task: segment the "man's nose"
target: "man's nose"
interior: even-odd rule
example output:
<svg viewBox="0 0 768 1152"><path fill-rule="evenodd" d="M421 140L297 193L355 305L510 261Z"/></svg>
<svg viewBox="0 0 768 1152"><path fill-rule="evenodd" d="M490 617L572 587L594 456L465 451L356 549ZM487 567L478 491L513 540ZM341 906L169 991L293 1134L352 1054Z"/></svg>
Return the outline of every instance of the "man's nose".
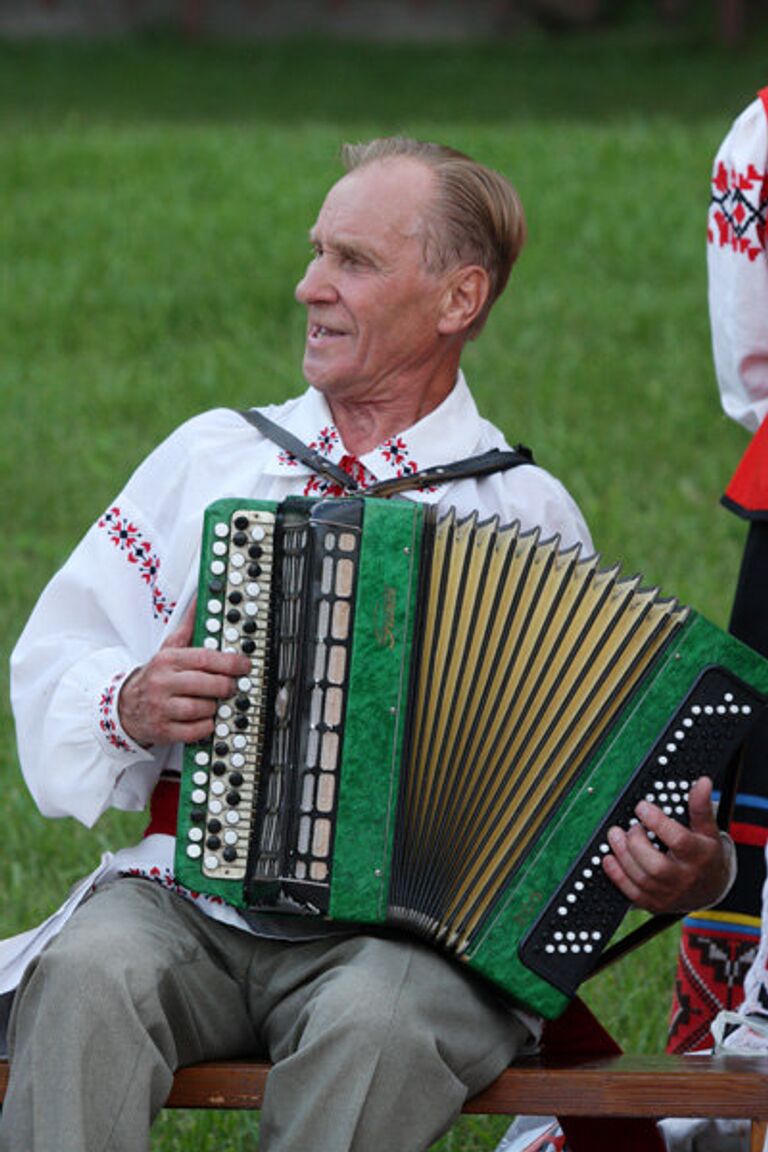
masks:
<svg viewBox="0 0 768 1152"><path fill-rule="evenodd" d="M337 291L325 260L319 256L310 261L303 276L296 285L295 296L298 302L306 305L317 302L330 302L336 299Z"/></svg>

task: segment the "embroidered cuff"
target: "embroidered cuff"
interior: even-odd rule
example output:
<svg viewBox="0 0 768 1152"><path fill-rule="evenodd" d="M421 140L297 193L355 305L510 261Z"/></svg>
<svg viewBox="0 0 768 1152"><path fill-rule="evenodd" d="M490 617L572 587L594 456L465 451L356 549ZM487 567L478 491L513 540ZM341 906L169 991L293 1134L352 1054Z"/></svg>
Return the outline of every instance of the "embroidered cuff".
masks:
<svg viewBox="0 0 768 1152"><path fill-rule="evenodd" d="M100 693L98 704L98 723L100 731L104 740L109 747L118 751L141 755L144 760L147 756L147 750L138 745L124 730L120 724L118 706L119 692L127 676L127 672L121 672L114 675Z"/></svg>

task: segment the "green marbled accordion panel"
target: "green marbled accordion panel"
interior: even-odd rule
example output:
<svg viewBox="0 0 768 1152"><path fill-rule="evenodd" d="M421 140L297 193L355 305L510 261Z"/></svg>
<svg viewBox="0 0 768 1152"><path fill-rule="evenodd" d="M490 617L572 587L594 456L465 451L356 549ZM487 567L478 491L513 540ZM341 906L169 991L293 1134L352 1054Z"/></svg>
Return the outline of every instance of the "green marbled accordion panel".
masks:
<svg viewBox="0 0 768 1152"><path fill-rule="evenodd" d="M177 873L183 884L246 907L394 927L417 933L544 1016L556 1016L591 970L627 909L601 871L609 823L629 823L637 800L650 795L671 814L684 818L688 788L700 773L722 774L749 727L768 685L767 663L695 613L590 558L507 524L442 515L417 502L350 498L314 501L298 498L283 503L220 500L205 515L195 643L248 651L253 665L233 701L220 702L214 739L186 750L177 841Z"/></svg>

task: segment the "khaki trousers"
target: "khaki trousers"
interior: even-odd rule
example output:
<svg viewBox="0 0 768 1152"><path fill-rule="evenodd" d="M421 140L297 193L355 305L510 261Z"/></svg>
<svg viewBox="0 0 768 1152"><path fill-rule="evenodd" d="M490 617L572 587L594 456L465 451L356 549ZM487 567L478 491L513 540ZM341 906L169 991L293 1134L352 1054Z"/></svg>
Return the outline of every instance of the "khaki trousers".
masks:
<svg viewBox="0 0 768 1152"><path fill-rule="evenodd" d="M204 1059L254 1055L274 1060L261 1115L260 1152L409 1152L427 1149L455 1120L466 1097L490 1083L527 1043L528 1032L484 986L419 942L358 934L297 943L262 939L210 920L190 903L153 882L125 878L91 896L28 970L15 1000L10 1029L11 1077L0 1127L0 1151L9 1152L148 1152L150 1124L165 1102L176 1067Z"/></svg>

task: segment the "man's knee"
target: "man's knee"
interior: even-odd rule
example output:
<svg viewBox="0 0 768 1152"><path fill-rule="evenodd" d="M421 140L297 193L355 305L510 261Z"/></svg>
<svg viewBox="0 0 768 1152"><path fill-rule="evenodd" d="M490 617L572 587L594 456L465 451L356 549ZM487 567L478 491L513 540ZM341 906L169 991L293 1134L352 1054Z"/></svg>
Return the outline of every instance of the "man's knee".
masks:
<svg viewBox="0 0 768 1152"><path fill-rule="evenodd" d="M111 1020L139 1019L149 1013L158 1016L158 998L168 983L168 972L173 967L153 929L152 918L143 918L142 891L133 895L118 882L114 896L107 890L98 893L85 903L29 967L17 995L12 1026L28 1027L41 1019L66 1032L97 1030ZM176 950L179 946L172 933L166 932Z"/></svg>
<svg viewBox="0 0 768 1152"><path fill-rule="evenodd" d="M375 1049L382 1057L416 1063L440 1057L458 1069L482 1055L483 1043L477 1044L478 1026L492 1047L511 1036L510 1019L504 1009L464 973L438 955L434 950L414 941L368 938L350 944L351 956L344 957L338 966L328 968L308 1005L302 1028L302 1044L321 1035L350 1043L351 1049ZM515 1037L511 1039L510 1056L514 1054ZM496 1024L489 1031L488 1020Z"/></svg>

